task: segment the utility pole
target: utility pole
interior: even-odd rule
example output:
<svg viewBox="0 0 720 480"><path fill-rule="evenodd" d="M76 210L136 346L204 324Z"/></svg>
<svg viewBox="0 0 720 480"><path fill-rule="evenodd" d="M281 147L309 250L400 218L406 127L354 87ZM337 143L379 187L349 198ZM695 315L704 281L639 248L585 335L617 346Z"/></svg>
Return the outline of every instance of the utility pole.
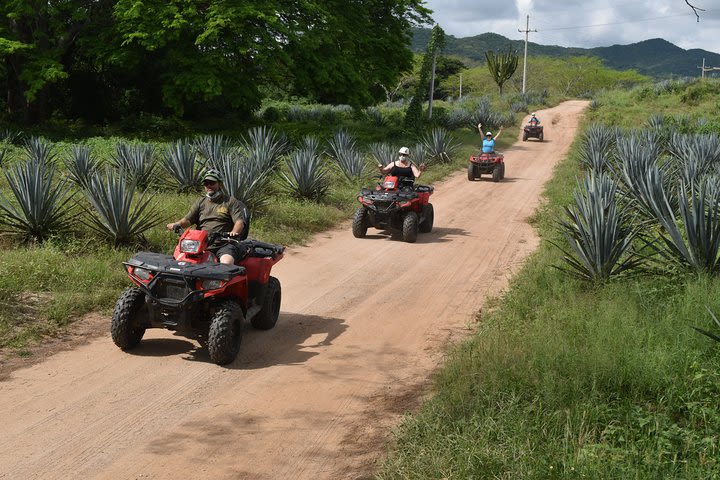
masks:
<svg viewBox="0 0 720 480"><path fill-rule="evenodd" d="M459 76L459 99L463 98L462 97L462 73L460 73Z"/></svg>
<svg viewBox="0 0 720 480"><path fill-rule="evenodd" d="M701 79L705 79L705 72L720 70L720 67L706 67L705 64L705 58L703 58L703 62L701 67L696 67L701 69Z"/></svg>
<svg viewBox="0 0 720 480"><path fill-rule="evenodd" d="M528 40L528 33L532 31L533 32L537 32L537 30L529 30L529 15L527 15L526 20L526 29L522 30L518 29L519 32L524 32L525 34L524 62L523 63L523 74L522 93L524 94L526 90L526 76L527 62Z"/></svg>

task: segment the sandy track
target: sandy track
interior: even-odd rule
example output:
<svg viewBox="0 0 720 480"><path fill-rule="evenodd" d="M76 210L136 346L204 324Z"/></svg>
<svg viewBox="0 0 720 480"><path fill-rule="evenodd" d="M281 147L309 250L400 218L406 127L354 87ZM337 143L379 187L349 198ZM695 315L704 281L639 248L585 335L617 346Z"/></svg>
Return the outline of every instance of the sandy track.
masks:
<svg viewBox="0 0 720 480"><path fill-rule="evenodd" d="M555 163L566 154L586 102L572 101L538 113L544 124L546 142L519 142L506 151L506 180L469 182L462 171L437 186L432 199L436 213L434 230L411 245L379 235L372 228L368 239L353 239L348 226L319 236L307 247L292 248L274 271L283 284L283 306L277 328L262 333L246 328L241 355L227 368L215 366L195 343L162 330L150 330L136 351L127 354L114 347L109 335L56 355L41 363L12 372L0 386L0 479L58 478L157 479L197 478L306 479L368 478L384 452L390 429L404 413L417 405L430 373L442 359L442 346L464 330L483 304L485 292L499 292L538 242L526 220L535 210L544 182L550 178Z"/></svg>

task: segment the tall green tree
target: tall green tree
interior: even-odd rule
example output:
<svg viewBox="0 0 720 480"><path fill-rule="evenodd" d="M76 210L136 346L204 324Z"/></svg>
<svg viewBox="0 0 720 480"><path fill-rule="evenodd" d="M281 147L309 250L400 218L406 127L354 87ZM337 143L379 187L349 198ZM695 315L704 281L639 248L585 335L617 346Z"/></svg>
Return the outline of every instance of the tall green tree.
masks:
<svg viewBox="0 0 720 480"><path fill-rule="evenodd" d="M512 50L508 50L507 52L501 53L496 53L488 50L485 54L488 68L495 82L498 86L502 96L503 87L504 83L511 78L517 69L519 57L516 51Z"/></svg>
<svg viewBox="0 0 720 480"><path fill-rule="evenodd" d="M423 126L422 104L429 94L429 78L435 57L443 50L445 42L445 33L439 25L435 25L432 30L429 43L426 49L415 92L406 112L404 123L405 127L417 131Z"/></svg>

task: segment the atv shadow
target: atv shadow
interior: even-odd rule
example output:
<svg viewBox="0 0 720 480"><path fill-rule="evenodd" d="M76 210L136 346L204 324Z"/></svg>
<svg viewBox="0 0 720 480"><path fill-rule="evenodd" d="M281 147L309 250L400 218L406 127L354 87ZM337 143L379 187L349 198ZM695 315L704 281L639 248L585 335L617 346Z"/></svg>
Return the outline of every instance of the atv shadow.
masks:
<svg viewBox="0 0 720 480"><path fill-rule="evenodd" d="M345 321L337 318L281 312L276 327L270 330L258 330L253 328L248 321L244 322L240 351L236 359L223 367L231 369L254 369L283 364L290 365L301 364L321 353L324 347L331 345L333 341L347 329ZM190 339L175 333L160 330L160 335L171 335L178 338L144 338L136 348L127 352L134 355L151 357L172 356L180 356L186 360L212 363L205 342L201 339ZM154 329L147 332L148 337L153 334Z"/></svg>
<svg viewBox="0 0 720 480"><path fill-rule="evenodd" d="M466 236L470 233L466 230L461 228L441 227L434 227L430 233L419 234L416 243L422 244L431 243L449 242L453 240L453 237ZM400 237L399 240L403 240Z"/></svg>

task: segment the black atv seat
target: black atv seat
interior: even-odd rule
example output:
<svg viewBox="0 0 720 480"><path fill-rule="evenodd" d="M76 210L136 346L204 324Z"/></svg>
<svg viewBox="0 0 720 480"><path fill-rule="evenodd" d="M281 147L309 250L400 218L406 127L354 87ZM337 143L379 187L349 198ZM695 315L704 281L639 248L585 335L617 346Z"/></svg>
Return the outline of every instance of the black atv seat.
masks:
<svg viewBox="0 0 720 480"><path fill-rule="evenodd" d="M425 185L415 185L415 188L414 188L416 192L432 192L434 191L434 187L433 186Z"/></svg>

